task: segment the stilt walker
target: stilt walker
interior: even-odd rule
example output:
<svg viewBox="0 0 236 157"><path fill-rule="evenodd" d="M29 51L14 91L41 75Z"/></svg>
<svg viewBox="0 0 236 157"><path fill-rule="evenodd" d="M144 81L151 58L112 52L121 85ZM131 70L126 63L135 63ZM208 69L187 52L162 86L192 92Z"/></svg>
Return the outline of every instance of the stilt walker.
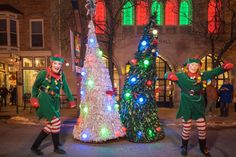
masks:
<svg viewBox="0 0 236 157"><path fill-rule="evenodd" d="M76 106L71 92L68 86L64 72L62 70L62 66L64 59L58 54L54 54L56 55L50 57L50 61L51 65L45 70L40 71L36 78L36 79L32 88L32 92L31 105L37 109L36 113L39 119L44 118L48 121L45 127L43 128L33 144L31 150L34 154L39 155L43 155L43 152L39 148L40 145L45 138L51 133L54 146L54 152L60 154L66 154L66 152L60 147L59 136L61 124L60 115L60 89L62 88L68 99L70 107L72 108Z"/></svg>
<svg viewBox="0 0 236 157"><path fill-rule="evenodd" d="M206 146L206 130L205 107L205 102L204 97L202 93L204 83L208 80L213 78L233 68L233 63L226 63L221 67L216 68L211 71L200 72L201 66L201 61L197 58L191 58L187 59L184 65L184 71L176 73L172 72L168 72L165 74L165 78L172 81L175 81L181 89L181 99L178 112L177 113L177 118L182 118L183 129L182 134L182 140L181 155L186 156L187 154L187 147L190 135L192 123L192 120L195 120L198 131L199 144L201 152L207 157L211 157L211 156Z"/></svg>

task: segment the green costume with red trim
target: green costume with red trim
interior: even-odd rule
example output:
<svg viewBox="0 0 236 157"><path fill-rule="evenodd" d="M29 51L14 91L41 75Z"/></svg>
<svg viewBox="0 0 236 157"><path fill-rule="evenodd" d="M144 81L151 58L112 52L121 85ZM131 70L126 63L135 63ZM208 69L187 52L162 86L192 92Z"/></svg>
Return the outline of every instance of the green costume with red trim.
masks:
<svg viewBox="0 0 236 157"><path fill-rule="evenodd" d="M36 112L36 113L40 119L45 118L49 121L51 121L53 117L60 117L60 111L59 113L60 107L60 90L62 86L62 88L67 97L69 102L75 101L70 90L68 86L64 72L60 74L52 74L54 73L50 71L50 68L46 69L48 70L44 70L40 71L36 78L36 79L32 88L32 97L34 98L38 98L39 106L39 107Z"/></svg>
<svg viewBox="0 0 236 157"><path fill-rule="evenodd" d="M177 82L176 80L177 85L181 88L181 99L179 109L177 113L177 118L183 117L184 120L187 121L190 119L196 120L200 118L205 117L205 101L204 97L202 93L203 87L203 81L206 81L213 78L218 75L219 75L225 72L224 71L222 67L218 67L220 68L216 68L211 71L202 72L199 77L200 80L199 83L197 79L192 79L184 72L179 72L175 74L177 76L178 80Z"/></svg>

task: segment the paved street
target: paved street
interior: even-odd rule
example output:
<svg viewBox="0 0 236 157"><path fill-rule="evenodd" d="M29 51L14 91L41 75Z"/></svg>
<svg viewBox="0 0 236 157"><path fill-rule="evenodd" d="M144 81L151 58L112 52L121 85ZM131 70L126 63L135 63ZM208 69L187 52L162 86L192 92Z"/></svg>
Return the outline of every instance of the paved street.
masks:
<svg viewBox="0 0 236 157"><path fill-rule="evenodd" d="M176 119L175 121L175 113L176 109L170 109L160 108L159 112L161 121L164 124L166 137L162 140L154 143L142 144L132 143L124 139L120 139L103 144L92 144L82 143L73 139L72 132L73 126L76 120L76 110L64 109L62 111L63 118L62 135L61 140L67 153L68 154L63 156L74 157L179 157L180 143L181 135L180 137L181 127ZM42 126L37 124L37 120L33 118L35 116L31 113L26 116L19 114L20 118L25 118L29 120L28 125L27 123L23 124L24 119L13 120L9 119L0 119L0 157L30 157L36 156L30 152L30 146L40 130ZM236 128L233 122L235 118L235 113L232 112L230 117L227 119L214 118L214 122L216 120L218 125L213 125L213 120L209 119L210 123L209 122L210 127L208 129L208 144L213 157L234 157L236 153L235 145L236 137ZM196 128L194 126L189 147L189 157L203 157L199 151ZM55 157L59 156L53 152L51 137L48 137L43 143L41 149L42 147L45 157ZM223 121L229 123L225 126ZM230 122L232 126L228 126Z"/></svg>

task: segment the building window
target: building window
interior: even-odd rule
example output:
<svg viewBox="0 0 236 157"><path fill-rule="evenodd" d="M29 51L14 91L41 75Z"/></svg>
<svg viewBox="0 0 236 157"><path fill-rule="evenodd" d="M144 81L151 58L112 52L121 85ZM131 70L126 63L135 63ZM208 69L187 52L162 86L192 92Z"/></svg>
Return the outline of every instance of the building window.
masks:
<svg viewBox="0 0 236 157"><path fill-rule="evenodd" d="M165 25L176 26L177 26L178 22L178 5L177 0L169 0L166 2L165 13Z"/></svg>
<svg viewBox="0 0 236 157"><path fill-rule="evenodd" d="M208 5L208 32L211 33L218 33L220 25L220 21L222 14L222 4L220 0L210 0L209 4Z"/></svg>
<svg viewBox="0 0 236 157"><path fill-rule="evenodd" d="M182 0L180 4L180 8L179 19L179 24L182 25L188 25L192 23L192 5L191 0Z"/></svg>
<svg viewBox="0 0 236 157"><path fill-rule="evenodd" d="M5 19L0 19L0 46L7 46L8 45L7 42L7 20Z"/></svg>
<svg viewBox="0 0 236 157"><path fill-rule="evenodd" d="M123 19L122 24L125 26L126 25L130 26L128 25L133 25L134 24L133 19L134 18L133 15L134 17L133 12L133 4L132 3L128 1L124 6L123 9Z"/></svg>
<svg viewBox="0 0 236 157"><path fill-rule="evenodd" d="M34 67L39 68L46 67L46 61L45 57L35 57L34 60Z"/></svg>
<svg viewBox="0 0 236 157"><path fill-rule="evenodd" d="M146 25L148 21L148 15L149 17L148 10L148 3L145 1L143 1L139 0L136 7L136 25Z"/></svg>
<svg viewBox="0 0 236 157"><path fill-rule="evenodd" d="M94 19L95 23L95 32L98 34L104 34L104 33L106 26L106 11L105 4L103 0L97 0L96 3L96 11Z"/></svg>
<svg viewBox="0 0 236 157"><path fill-rule="evenodd" d="M27 67L25 68L29 67L33 67L33 59L31 58L23 58L23 66L24 68Z"/></svg>
<svg viewBox="0 0 236 157"><path fill-rule="evenodd" d="M153 16L156 11L156 21L158 25L163 25L163 3L161 2L156 1L152 3L151 9L151 13Z"/></svg>
<svg viewBox="0 0 236 157"><path fill-rule="evenodd" d="M206 56L201 59L202 65L202 69L200 70L204 71L208 71L213 69L212 63L212 59L214 59L214 63L215 62L217 58L216 56L214 57L213 58L211 54L210 54ZM229 79L231 75L231 73L230 72L226 72L222 74L216 77L215 76L216 83L216 87L219 88L220 88L223 83L225 79ZM224 61L223 63L223 60L220 60L220 64L219 66L223 65Z"/></svg>
<svg viewBox="0 0 236 157"><path fill-rule="evenodd" d="M43 20L31 20L30 24L31 28L30 27L31 33L31 48L42 48L44 47L43 42L44 38L43 40Z"/></svg>
<svg viewBox="0 0 236 157"><path fill-rule="evenodd" d="M12 20L10 20L10 36L11 46L15 46L16 48L17 44L17 34L16 21Z"/></svg>
<svg viewBox="0 0 236 157"><path fill-rule="evenodd" d="M158 106L169 107L173 107L173 82L172 82L168 80L164 79L164 75L167 71L171 71L171 70L170 66L167 63L162 57L158 56L156 59L156 70L157 77L155 89L155 97L158 104Z"/></svg>

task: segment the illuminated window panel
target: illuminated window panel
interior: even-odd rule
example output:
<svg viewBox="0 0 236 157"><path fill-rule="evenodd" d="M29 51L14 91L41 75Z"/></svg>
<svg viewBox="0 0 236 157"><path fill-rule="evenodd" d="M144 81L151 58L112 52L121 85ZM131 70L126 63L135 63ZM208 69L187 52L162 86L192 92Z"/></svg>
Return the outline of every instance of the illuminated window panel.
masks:
<svg viewBox="0 0 236 157"><path fill-rule="evenodd" d="M211 33L217 33L219 31L220 23L220 18L222 15L222 5L220 0L218 0L218 2L215 1L217 0L210 0L209 4L208 5L208 32Z"/></svg>
<svg viewBox="0 0 236 157"><path fill-rule="evenodd" d="M180 4L180 8L179 19L180 25L187 25L191 24L192 18L192 10L191 1L189 0L183 0Z"/></svg>
<svg viewBox="0 0 236 157"><path fill-rule="evenodd" d="M115 95L117 101L118 99L119 101L120 95L120 91L119 93L120 89L119 76L119 74L117 69L114 65L113 72L113 77L114 87L116 91L116 97ZM107 68L108 68L108 60L106 56L103 56L102 58Z"/></svg>
<svg viewBox="0 0 236 157"><path fill-rule="evenodd" d="M123 19L122 24L125 25L130 26L128 25L133 25L134 24L133 17L134 16L133 13L133 7L132 3L128 1L124 6L123 9Z"/></svg>
<svg viewBox="0 0 236 157"><path fill-rule="evenodd" d="M97 1L96 6L96 11L94 19L95 23L95 32L98 34L104 34L104 30L106 29L105 23L106 25L105 19L106 21L106 14L105 10L106 10L104 1L102 0L97 0L96 3Z"/></svg>
<svg viewBox="0 0 236 157"><path fill-rule="evenodd" d="M163 3L162 2L158 2L156 1L152 3L151 9L151 13L153 16L156 11L157 14L156 21L158 25L163 25Z"/></svg>
<svg viewBox="0 0 236 157"><path fill-rule="evenodd" d="M165 15L165 25L176 26L177 26L178 22L178 4L176 0L169 0L166 2Z"/></svg>
<svg viewBox="0 0 236 157"><path fill-rule="evenodd" d="M213 69L212 66L213 68L212 63L212 55L210 54L206 56L201 59L202 65L202 66L201 70L204 71L208 71ZM216 87L219 88L220 88L224 81L226 79L230 78L231 74L230 72L226 72L222 74L216 77L215 76L216 83ZM219 66L223 65L223 61L221 60L220 59L220 64ZM215 56L214 59L215 61L217 58L217 56Z"/></svg>
<svg viewBox="0 0 236 157"><path fill-rule="evenodd" d="M148 15L149 17L148 12L148 3L145 1L140 1L142 0L138 1L136 8L136 25L146 25L148 21Z"/></svg>

